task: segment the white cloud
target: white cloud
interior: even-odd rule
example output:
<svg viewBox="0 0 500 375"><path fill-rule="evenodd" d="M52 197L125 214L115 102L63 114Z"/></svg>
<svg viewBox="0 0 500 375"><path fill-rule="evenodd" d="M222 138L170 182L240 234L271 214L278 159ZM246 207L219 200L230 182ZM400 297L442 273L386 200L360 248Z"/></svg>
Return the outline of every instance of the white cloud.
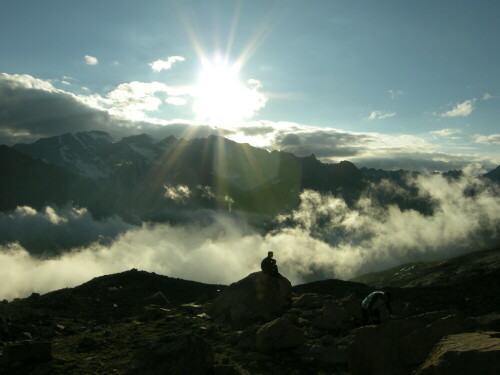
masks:
<svg viewBox="0 0 500 375"><path fill-rule="evenodd" d="M390 90L388 91L392 99L396 99L400 97L405 94L403 91L399 90Z"/></svg>
<svg viewBox="0 0 500 375"><path fill-rule="evenodd" d="M433 131L432 131L429 133L439 136L446 137L450 137L454 135L462 133L462 130L460 129L456 129L446 128L448 129L444 129Z"/></svg>
<svg viewBox="0 0 500 375"><path fill-rule="evenodd" d="M475 98L473 99L467 100L462 103L457 103L455 107L451 110L444 113L440 115L443 117L457 117L461 116L464 117L468 116L472 113L475 108L474 106L473 106L476 100Z"/></svg>
<svg viewBox="0 0 500 375"><path fill-rule="evenodd" d="M237 215L210 212L213 219L210 223L177 225L157 224L144 224L139 228L131 228L108 244L93 244L74 249L55 258L40 258L32 256L21 246L15 243L0 246L0 299L26 296L33 292L45 293L51 290L77 285L97 276L135 268L175 277L204 282L229 284L257 270L268 251L273 250L281 272L294 283L313 280L318 277L347 279L361 273L381 270L406 262L439 259L476 249L498 238L500 226L500 203L498 188L484 181L467 177L451 181L439 176L421 176L413 182L418 189L435 203L433 215L425 215L413 210L402 211L396 207L381 207L367 196L350 208L340 199L308 190L302 194L300 206L284 218L282 228L263 234ZM476 194L464 194L473 185Z"/></svg>
<svg viewBox="0 0 500 375"><path fill-rule="evenodd" d="M107 94L105 98L98 98L100 102L108 107L110 113L130 120L141 121L150 120L144 112L149 111L157 111L162 103L162 100L156 95L163 94L174 96L189 94L189 88L180 88L169 86L163 83L157 82L142 82L135 81L127 83L123 83L117 86L116 89Z"/></svg>
<svg viewBox="0 0 500 375"><path fill-rule="evenodd" d="M85 55L84 57L86 65L97 65L98 63L98 59L96 57L88 55Z"/></svg>
<svg viewBox="0 0 500 375"><path fill-rule="evenodd" d="M169 97L165 99L165 102L169 104L179 106L184 105L188 102L187 101L185 98L179 97Z"/></svg>
<svg viewBox="0 0 500 375"><path fill-rule="evenodd" d="M384 113L380 111L374 111L370 113L370 115L365 119L370 120L377 120L393 117L397 114L394 112L390 112Z"/></svg>
<svg viewBox="0 0 500 375"><path fill-rule="evenodd" d="M486 144L500 144L500 134L496 134L484 135L477 134L474 136L476 144L477 143Z"/></svg>
<svg viewBox="0 0 500 375"><path fill-rule="evenodd" d="M164 196L167 200L168 199L172 200L176 202L180 202L184 201L190 197L191 193L191 192L188 186L184 185L179 185L177 186L164 186L165 191Z"/></svg>
<svg viewBox="0 0 500 375"><path fill-rule="evenodd" d="M65 85L71 85L71 83L67 81L63 80L60 82Z"/></svg>
<svg viewBox="0 0 500 375"><path fill-rule="evenodd" d="M170 70L175 62L180 62L185 61L185 58L181 56L171 56L166 60L157 60L147 65L151 66L152 70L156 72L159 72L163 70Z"/></svg>
<svg viewBox="0 0 500 375"><path fill-rule="evenodd" d="M63 134L68 131L67 118L73 118L71 132L99 129L106 131L118 139L125 135L145 133L160 138L170 135L188 138L220 134L238 142L243 142L269 150L280 150L294 153L299 156L306 156L313 153L324 162L337 162L348 159L357 165L388 169L399 168L421 170L439 170L460 169L473 162L480 162L489 168L498 165L499 159L493 160L491 155L471 154L469 150L464 153L441 152L441 144L431 142L432 138L413 135L390 135L373 132L351 132L328 127L313 127L296 123L263 121L247 122L236 126L231 122L226 129L223 125L212 126L204 120L165 120L150 116L149 112L156 111L174 101L180 105L183 98L189 103L196 101L196 92L193 87L182 87L170 86L160 82L130 82L121 84L104 96L88 92L77 95L54 87L49 81L38 79L28 75L11 75L0 72L0 101L10 109L6 112L0 111L0 143L12 144L22 142L32 142L38 138ZM250 99L261 93L255 89L260 86L260 81L252 80L241 86L248 91L254 91ZM250 100L243 108L248 115L253 115L262 103ZM492 144L498 141L495 135L488 136L477 134L475 142ZM220 109L224 110L228 104L221 100ZM435 130L444 134L451 130ZM35 112L26 108L38 108ZM40 108L41 101L45 105Z"/></svg>

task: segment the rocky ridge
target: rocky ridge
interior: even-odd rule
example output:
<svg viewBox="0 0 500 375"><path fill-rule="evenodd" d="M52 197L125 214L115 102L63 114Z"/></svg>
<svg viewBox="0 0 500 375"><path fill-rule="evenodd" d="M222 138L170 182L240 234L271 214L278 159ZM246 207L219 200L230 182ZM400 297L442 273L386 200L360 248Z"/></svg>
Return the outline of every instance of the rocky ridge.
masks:
<svg viewBox="0 0 500 375"><path fill-rule="evenodd" d="M220 300L224 305L237 306L246 303L256 306L252 290L274 280L254 281L267 276L258 272L228 287L191 282L135 270L96 278L80 286L0 304L1 317L9 316L13 342L4 342L4 358L0 367L1 374L292 374L472 374L478 368L498 374L499 362L500 300L498 296L500 278L498 269L489 273L456 279L452 285L401 287L389 287L393 296L394 320L382 309L382 325L361 326L360 301L375 288L360 283L337 280L326 280L295 286L289 290L291 298L279 308L270 300L262 302L264 307L270 307L268 316L258 309L246 311L244 322L238 321L238 310L215 314ZM265 292L286 297L286 289L267 287ZM28 352L38 353L39 358L25 358ZM241 289L236 293L230 291L236 286ZM245 293L253 298L240 298Z"/></svg>

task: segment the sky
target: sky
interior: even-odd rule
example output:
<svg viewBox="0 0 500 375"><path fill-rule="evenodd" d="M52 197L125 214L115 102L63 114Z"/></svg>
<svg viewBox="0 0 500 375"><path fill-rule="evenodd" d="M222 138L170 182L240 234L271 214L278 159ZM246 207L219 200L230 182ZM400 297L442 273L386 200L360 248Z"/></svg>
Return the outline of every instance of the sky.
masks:
<svg viewBox="0 0 500 375"><path fill-rule="evenodd" d="M324 162L353 161L356 165L388 169L445 170L460 168L471 174L484 173L500 164L500 47L498 43L500 4L497 0L462 1L340 0L221 1L110 0L106 1L21 0L0 2L0 143L32 142L38 138L85 130L104 130L117 137L132 133L146 133L161 137L171 134L184 137L205 136L213 133L270 150L276 149L304 156L313 153Z"/></svg>

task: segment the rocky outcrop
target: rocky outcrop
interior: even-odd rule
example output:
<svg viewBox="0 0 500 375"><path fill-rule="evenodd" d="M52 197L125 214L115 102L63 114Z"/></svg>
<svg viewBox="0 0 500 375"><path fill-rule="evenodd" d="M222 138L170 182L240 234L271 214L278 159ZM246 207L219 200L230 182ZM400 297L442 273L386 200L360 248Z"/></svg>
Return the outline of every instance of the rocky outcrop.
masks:
<svg viewBox="0 0 500 375"><path fill-rule="evenodd" d="M264 325L257 331L256 338L256 346L258 350L264 352L296 347L304 343L306 339L303 331L295 326L287 319L283 318L279 318Z"/></svg>
<svg viewBox="0 0 500 375"><path fill-rule="evenodd" d="M367 326L356 329L352 333L355 337L349 348L348 356L349 368L353 375L399 375L408 374L410 370L422 364L427 358L436 343L443 337L450 334L463 332L468 329L465 319L456 311L441 311L416 316L399 320L392 320L379 326Z"/></svg>
<svg viewBox="0 0 500 375"><path fill-rule="evenodd" d="M131 368L126 375L160 375L164 374L177 375L204 375L212 373L214 364L212 349L208 343L201 337L195 334L187 333L181 334L171 334L157 341L151 343L139 353L133 361Z"/></svg>
<svg viewBox="0 0 500 375"><path fill-rule="evenodd" d="M220 295L214 300L211 310L211 315L216 319L224 318L229 320L236 326L243 327L259 319L270 320L283 311L285 307L289 305L291 298L292 287L290 281L284 277L272 277L262 272L256 272L249 275L243 279L226 287Z"/></svg>
<svg viewBox="0 0 500 375"><path fill-rule="evenodd" d="M447 336L440 341L436 346L425 363L413 374L418 375L473 375L477 374L488 375L500 374L500 332L478 332L476 333L466 333Z"/></svg>

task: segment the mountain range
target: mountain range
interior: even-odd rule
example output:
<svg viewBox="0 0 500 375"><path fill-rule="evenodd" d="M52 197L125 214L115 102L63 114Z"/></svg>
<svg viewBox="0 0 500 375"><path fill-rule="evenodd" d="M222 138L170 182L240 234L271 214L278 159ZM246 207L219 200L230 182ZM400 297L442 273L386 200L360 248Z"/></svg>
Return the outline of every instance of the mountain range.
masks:
<svg viewBox="0 0 500 375"><path fill-rule="evenodd" d="M186 140L171 136L158 141L145 134L130 136L117 141L103 131L90 131L39 139L35 143L0 147L0 170L2 174L0 210L8 210L20 205L29 205L36 208L51 203L60 205L68 202L87 207L96 218L116 214L130 221L154 216L156 212L174 207L200 207L242 211L256 214L275 215L298 206L301 191L308 189L341 197L349 204L355 203L373 184L385 179L397 184L402 190L371 190L369 195L383 205L396 204L402 209L414 209L426 214L432 214L433 204L408 179L418 173L403 170L393 171L359 168L349 161L332 164L322 163L313 155L301 158L286 152L275 151L271 152L216 136ZM483 176L498 182L500 173L498 168Z"/></svg>

